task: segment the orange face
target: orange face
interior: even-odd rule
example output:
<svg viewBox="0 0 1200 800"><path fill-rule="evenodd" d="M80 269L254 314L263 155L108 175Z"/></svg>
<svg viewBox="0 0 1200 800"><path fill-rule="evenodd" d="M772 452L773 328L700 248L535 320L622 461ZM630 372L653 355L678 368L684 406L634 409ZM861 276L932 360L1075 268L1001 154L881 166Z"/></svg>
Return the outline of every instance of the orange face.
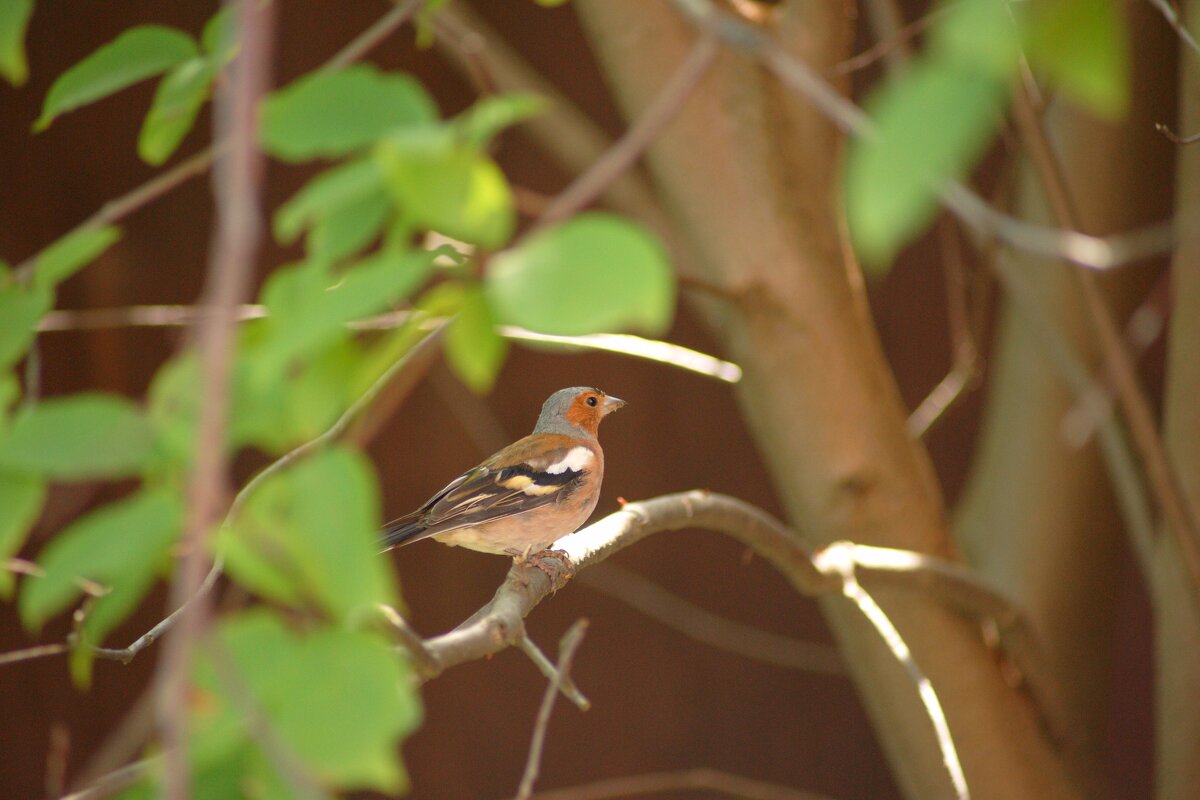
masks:
<svg viewBox="0 0 1200 800"><path fill-rule="evenodd" d="M593 435L597 433L600 422L603 417L624 405L624 401L606 395L598 389L592 389L578 393L566 413L566 418L569 423L586 431Z"/></svg>

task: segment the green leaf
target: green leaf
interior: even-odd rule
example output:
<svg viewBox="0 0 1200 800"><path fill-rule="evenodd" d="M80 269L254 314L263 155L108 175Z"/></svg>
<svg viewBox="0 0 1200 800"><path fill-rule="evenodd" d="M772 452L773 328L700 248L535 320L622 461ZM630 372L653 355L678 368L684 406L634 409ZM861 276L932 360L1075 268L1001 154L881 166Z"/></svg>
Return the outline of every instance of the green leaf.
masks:
<svg viewBox="0 0 1200 800"><path fill-rule="evenodd" d="M420 284L430 269L431 260L427 252L404 253L384 249L363 259L335 276L326 263L315 261L277 270L264 288L263 301L271 313L264 326L267 338L261 350L269 360L281 366L330 342L351 335L345 324L383 311L402 299Z"/></svg>
<svg viewBox="0 0 1200 800"><path fill-rule="evenodd" d="M4 471L0 473L0 561L10 558L20 550L30 529L37 519L45 499L46 489L45 482L31 475ZM11 595L13 584L13 574L5 569L0 569L0 597L6 598Z"/></svg>
<svg viewBox="0 0 1200 800"><path fill-rule="evenodd" d="M179 533L182 511L178 496L168 488L142 490L128 498L104 506L73 523L56 536L41 552L37 561L46 574L38 580L23 581L20 596L20 616L27 627L38 628L47 620L71 606L82 593L79 578L94 582L111 590L99 598L89 612L84 627L89 643L96 644L134 608L151 584Z"/></svg>
<svg viewBox="0 0 1200 800"><path fill-rule="evenodd" d="M29 288L13 285L0 288L0 369L6 369L24 357L36 334L37 324L53 304L53 294L49 289L37 286Z"/></svg>
<svg viewBox="0 0 1200 800"><path fill-rule="evenodd" d="M201 44L204 51L209 54L216 57L218 67L228 63L236 54L239 48L236 20L234 16L235 6L225 5L219 10L206 22L201 35Z"/></svg>
<svg viewBox="0 0 1200 800"><path fill-rule="evenodd" d="M950 66L964 67L983 70L999 80L1008 80L1018 66L1022 55L1016 15L1022 13L1020 9L1002 0L955 0L939 4L939 17L931 28L929 36L929 58Z"/></svg>
<svg viewBox="0 0 1200 800"><path fill-rule="evenodd" d="M898 249L920 232L932 219L936 208L936 192L946 179L963 175L980 153L1000 120L1006 84L978 71L923 60L873 93L865 106L879 127L877 137L852 140L846 167L846 209L852 239L867 269L884 270Z"/></svg>
<svg viewBox="0 0 1200 800"><path fill-rule="evenodd" d="M225 556L227 573L235 580L265 596L290 605L322 609L334 620L345 622L372 611L377 603L396 604L397 593L385 561L378 553L379 502L372 471L361 455L341 447L334 447L307 458L291 468L267 478L245 504L238 518L219 534L218 545Z"/></svg>
<svg viewBox="0 0 1200 800"><path fill-rule="evenodd" d="M376 238L388 219L391 205L379 167L371 159L360 159L325 171L309 182L277 211L274 220L275 237L283 243L290 243L305 229L310 230L307 245L309 255L318 260L333 262L360 250Z"/></svg>
<svg viewBox="0 0 1200 800"><path fill-rule="evenodd" d="M464 383L478 394L486 394L492 387L507 350L507 343L495 330L492 312L485 297L482 287L474 284L465 288L458 312L451 322L446 332L445 351L449 365Z"/></svg>
<svg viewBox="0 0 1200 800"><path fill-rule="evenodd" d="M1028 55L1034 67L1042 71L1067 94L1098 115L1111 119L1123 118L1128 108L1130 88L1129 48L1121 14L1113 0L1048 0L1031 7L1028 34Z"/></svg>
<svg viewBox="0 0 1200 800"><path fill-rule="evenodd" d="M383 167L394 198L415 224L444 234L455 239L493 250L508 241L515 225L514 200L506 179L496 163L476 148L447 135L390 136L376 148L376 156Z"/></svg>
<svg viewBox="0 0 1200 800"><path fill-rule="evenodd" d="M14 86L24 85L28 75L28 70L24 42L28 24L34 8L33 0L3 0L0 4L0 73Z"/></svg>
<svg viewBox="0 0 1200 800"><path fill-rule="evenodd" d="M153 432L141 411L124 398L100 393L82 393L74 395L48 399L16 416L7 437L0 441L0 468L23 471L64 481L124 477L136 474L147 465L155 449Z"/></svg>
<svg viewBox="0 0 1200 800"><path fill-rule="evenodd" d="M57 116L93 102L167 70L197 54L196 44L190 36L176 29L158 25L142 25L126 31L62 74L52 85L47 95L41 115L33 127L36 132L46 129Z"/></svg>
<svg viewBox="0 0 1200 800"><path fill-rule="evenodd" d="M37 286L52 288L73 275L77 271L93 261L121 238L121 228L112 225L96 228L84 228L67 234L46 247L36 258L34 282Z"/></svg>
<svg viewBox="0 0 1200 800"><path fill-rule="evenodd" d="M543 112L547 107L548 103L542 96L526 93L514 93L488 97L480 100L456 118L454 123L467 142L477 147L483 147L499 132Z"/></svg>
<svg viewBox="0 0 1200 800"><path fill-rule="evenodd" d="M319 157L332 158L346 155L369 145L396 128L431 123L437 119L436 107L421 85L415 79L403 74L386 74L366 65L356 65L339 71L311 73L271 95L264 103L261 134L264 148L278 158L290 161L302 161Z"/></svg>
<svg viewBox="0 0 1200 800"><path fill-rule="evenodd" d="M210 58L202 56L190 59L172 68L159 83L150 109L143 123L138 140L138 152L140 157L149 164L157 166L165 162L176 149L193 126L199 111L208 98L216 70Z"/></svg>
<svg viewBox="0 0 1200 800"><path fill-rule="evenodd" d="M557 226L530 236L515 247L492 257L486 280L488 297L498 321L552 334L577 335L637 327L651 333L661 333L671 322L674 306L674 278L664 250L656 239L642 227L609 213L585 213Z"/></svg>
<svg viewBox="0 0 1200 800"><path fill-rule="evenodd" d="M276 735L324 783L344 790L372 788L391 793L403 792L407 781L397 756L399 741L419 725L421 714L420 700L402 663L382 639L365 633L323 628L299 636L285 629L280 619L266 610L253 610L223 623L218 635L255 702ZM244 719L246 705L240 694L222 683L222 673L203 661L197 683L212 687L222 701L216 710L195 721L200 739L213 729L228 739L228 719Z"/></svg>

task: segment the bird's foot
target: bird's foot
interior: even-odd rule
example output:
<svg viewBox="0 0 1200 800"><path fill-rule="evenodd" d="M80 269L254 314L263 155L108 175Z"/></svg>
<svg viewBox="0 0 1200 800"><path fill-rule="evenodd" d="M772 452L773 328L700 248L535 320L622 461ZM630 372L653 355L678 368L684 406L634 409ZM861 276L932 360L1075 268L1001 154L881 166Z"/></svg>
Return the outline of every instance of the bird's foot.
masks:
<svg viewBox="0 0 1200 800"><path fill-rule="evenodd" d="M554 593L563 586L575 575L575 567L566 551L546 549L536 553L530 554L530 547L523 552L514 555L514 563L518 565L527 565L538 569L548 576Z"/></svg>

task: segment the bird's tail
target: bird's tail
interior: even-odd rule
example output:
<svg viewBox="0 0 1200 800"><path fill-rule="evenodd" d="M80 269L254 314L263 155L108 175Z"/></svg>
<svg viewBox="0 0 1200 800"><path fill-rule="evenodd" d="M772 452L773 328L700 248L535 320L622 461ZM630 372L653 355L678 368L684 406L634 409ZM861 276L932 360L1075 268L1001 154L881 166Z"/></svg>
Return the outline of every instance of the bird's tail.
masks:
<svg viewBox="0 0 1200 800"><path fill-rule="evenodd" d="M427 526L422 524L418 514L411 514L388 523L381 533L381 544L384 549L390 549L407 543L417 538L426 531Z"/></svg>

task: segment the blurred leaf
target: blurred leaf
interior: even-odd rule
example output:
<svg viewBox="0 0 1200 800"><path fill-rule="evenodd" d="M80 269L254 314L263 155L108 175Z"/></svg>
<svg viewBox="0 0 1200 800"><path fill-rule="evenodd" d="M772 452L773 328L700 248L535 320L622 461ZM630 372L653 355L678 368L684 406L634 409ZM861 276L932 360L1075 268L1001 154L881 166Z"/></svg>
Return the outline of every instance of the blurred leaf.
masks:
<svg viewBox="0 0 1200 800"><path fill-rule="evenodd" d="M34 125L34 131L44 130L59 115L96 101L164 71L197 55L196 44L190 36L176 29L158 25L143 25L129 29L63 73L52 85L47 95L41 116Z"/></svg>
<svg viewBox="0 0 1200 800"><path fill-rule="evenodd" d="M235 56L238 48L236 20L234 14L234 5L225 5L219 10L206 22L201 35L201 44L204 51L214 57L218 69L226 64Z"/></svg>
<svg viewBox="0 0 1200 800"><path fill-rule="evenodd" d="M218 535L218 544L226 558L227 574L260 595L297 607L316 606L341 623L370 610L378 603L396 604L397 594L385 561L378 554L379 503L372 471L360 455L342 447L330 447L265 480L246 503L239 517Z"/></svg>
<svg viewBox="0 0 1200 800"><path fill-rule="evenodd" d="M547 107L548 103L542 96L526 93L514 93L487 97L479 100L455 119L454 123L467 142L477 147L483 147L499 132L543 112Z"/></svg>
<svg viewBox="0 0 1200 800"><path fill-rule="evenodd" d="M53 294L49 289L37 286L29 288L13 285L0 288L0 369L6 369L24 357L36 334L37 324L53 304Z"/></svg>
<svg viewBox="0 0 1200 800"><path fill-rule="evenodd" d="M179 466L192 463L195 445L196 427L198 423L201 392L198 360L194 351L189 350L168 360L159 368L150 384L147 400L147 420L162 451ZM231 415L230 426L237 426L238 414Z"/></svg>
<svg viewBox="0 0 1200 800"><path fill-rule="evenodd" d="M376 238L388 219L391 205L379 167L371 159L360 159L326 170L308 183L279 209L274 218L275 236L282 242L292 242L305 228L309 229L307 249L310 256L319 260L333 262L359 251Z"/></svg>
<svg viewBox="0 0 1200 800"><path fill-rule="evenodd" d="M0 74L16 87L24 84L28 75L28 67L24 44L28 24L34 8L33 0L3 0L0 4Z"/></svg>
<svg viewBox="0 0 1200 800"><path fill-rule="evenodd" d="M109 592L96 600L85 621L84 630L90 643L98 644L107 632L133 609L153 581L179 531L182 515L180 502L174 491L166 488L144 489L128 498L103 506L73 523L54 537L38 556L38 563L46 573L40 579L23 581L20 596L20 616L27 627L38 628L47 620L71 606L82 593L78 580L82 578L110 588Z"/></svg>
<svg viewBox="0 0 1200 800"><path fill-rule="evenodd" d="M264 103L261 132L264 149L282 160L301 161L319 157L333 158L346 155L369 145L396 128L434 122L437 117L436 107L421 85L407 74L383 73L368 65L355 65L338 71L311 73L272 94Z"/></svg>
<svg viewBox="0 0 1200 800"><path fill-rule="evenodd" d="M506 179L496 163L476 148L443 134L388 137L376 149L376 156L383 167L394 198L415 224L441 233L452 238L493 249L507 243L515 225L514 200Z"/></svg>
<svg viewBox="0 0 1200 800"><path fill-rule="evenodd" d="M325 628L297 636L285 629L278 617L263 609L242 613L222 624L218 636L256 704L265 714L273 731L322 782L341 789L372 788L391 793L404 791L407 781L398 758L398 742L421 722L420 701L402 664L384 641L370 634ZM199 664L197 684L211 686L221 705L196 723L199 738L206 738L211 729L229 739L228 728L206 728L204 724L245 717L245 701L222 684L222 673L207 660Z"/></svg>
<svg viewBox="0 0 1200 800"><path fill-rule="evenodd" d="M1003 0L952 0L938 5L942 15L930 29L928 50L930 58L946 65L980 69L1000 80L1008 80L1018 66L1021 56L1021 44L1015 15L1022 11Z"/></svg>
<svg viewBox="0 0 1200 800"><path fill-rule="evenodd" d="M422 252L401 253L384 249L363 259L335 276L326 263L313 261L278 270L271 277L263 291L263 301L271 312L265 326L269 340L263 346L264 356L280 366L335 339L350 336L346 324L386 310L418 286L430 270L431 256Z"/></svg>
<svg viewBox="0 0 1200 800"><path fill-rule="evenodd" d="M154 434L146 418L136 406L119 396L97 393L80 393L74 395L46 399L16 415L7 436L0 443L0 468L27 472L63 481L124 477L136 474L147 465L154 448Z"/></svg>
<svg viewBox="0 0 1200 800"><path fill-rule="evenodd" d="M507 342L495 331L493 316L481 286L473 284L464 288L459 309L446 331L445 352L449 365L464 383L478 394L486 394L492 387L507 350Z"/></svg>
<svg viewBox="0 0 1200 800"><path fill-rule="evenodd" d="M209 57L195 57L172 68L159 83L150 109L141 128L138 141L138 154L145 162L156 166L165 162L176 149L193 126L198 112L209 97L210 88L217 72Z"/></svg>
<svg viewBox="0 0 1200 800"><path fill-rule="evenodd" d="M2 437L7 425L6 413L21 395L21 388L18 380L11 371L0 372L0 437Z"/></svg>
<svg viewBox="0 0 1200 800"><path fill-rule="evenodd" d="M356 159L325 170L309 181L276 211L273 221L274 234L281 243L289 243L295 240L303 231L334 210L352 205L366 197L382 193L385 188L384 178L377 164L370 159Z"/></svg>
<svg viewBox="0 0 1200 800"><path fill-rule="evenodd" d="M855 246L867 269L885 270L898 249L919 233L935 214L937 190L946 179L963 175L983 148L1000 119L1001 103L1006 95L1005 84L977 71L923 61L913 64L900 78L887 82L869 96L866 107L878 126L877 137L852 140L846 166L846 203L848 222Z"/></svg>
<svg viewBox="0 0 1200 800"><path fill-rule="evenodd" d="M19 552L30 529L38 517L45 499L46 489L45 482L35 476L5 471L0 473L0 561L6 560ZM0 597L9 598L13 585L13 574L5 569L0 569Z"/></svg>
<svg viewBox="0 0 1200 800"><path fill-rule="evenodd" d="M498 321L552 334L577 335L635 327L656 334L671 323L674 305L675 280L665 253L658 241L642 227L609 213L584 213L566 222L526 238L515 247L492 257L486 280L488 298Z"/></svg>
<svg viewBox="0 0 1200 800"><path fill-rule="evenodd" d="M1028 34L1028 54L1033 65L1042 71L1067 94L1098 115L1111 119L1123 118L1128 108L1130 88L1129 51L1122 16L1113 0L1047 0L1031 7Z"/></svg>
<svg viewBox="0 0 1200 800"><path fill-rule="evenodd" d="M97 258L121 238L121 228L112 225L96 228L85 228L68 233L45 248L36 258L34 281L36 286L51 288L70 277L76 272Z"/></svg>

